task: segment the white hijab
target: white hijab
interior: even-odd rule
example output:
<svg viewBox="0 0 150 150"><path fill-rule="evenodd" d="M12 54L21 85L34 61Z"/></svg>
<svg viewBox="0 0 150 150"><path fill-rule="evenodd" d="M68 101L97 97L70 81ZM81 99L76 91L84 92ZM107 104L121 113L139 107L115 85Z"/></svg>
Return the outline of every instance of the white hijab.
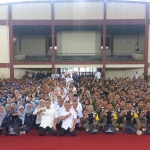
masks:
<svg viewBox="0 0 150 150"><path fill-rule="evenodd" d="M0 126L1 126L4 119L6 115L7 114L5 109L4 106L0 106L4 111L2 114L0 111Z"/></svg>

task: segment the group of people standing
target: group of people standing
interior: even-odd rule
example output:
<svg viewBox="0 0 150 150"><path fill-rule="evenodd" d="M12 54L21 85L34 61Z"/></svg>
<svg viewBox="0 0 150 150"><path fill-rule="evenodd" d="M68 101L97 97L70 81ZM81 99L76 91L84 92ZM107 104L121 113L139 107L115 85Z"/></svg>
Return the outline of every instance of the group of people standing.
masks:
<svg viewBox="0 0 150 150"><path fill-rule="evenodd" d="M46 78L38 80L39 79L6 79L0 80L0 133L3 135L11 135L13 125L18 124L18 128L21 134L25 134L34 129L38 129L38 134L42 136L48 133L52 135L58 134L62 136L69 133L72 137L76 135L76 130L85 130L88 134L99 133L101 129L105 133L115 133L120 130L125 133L137 133L141 134L143 132L149 133L150 119L150 81L146 81L140 78L140 76L133 79L125 78L121 78L109 79L101 78L101 74L97 73L97 77L81 77L76 85L74 81L69 75L65 78L59 79Z"/></svg>

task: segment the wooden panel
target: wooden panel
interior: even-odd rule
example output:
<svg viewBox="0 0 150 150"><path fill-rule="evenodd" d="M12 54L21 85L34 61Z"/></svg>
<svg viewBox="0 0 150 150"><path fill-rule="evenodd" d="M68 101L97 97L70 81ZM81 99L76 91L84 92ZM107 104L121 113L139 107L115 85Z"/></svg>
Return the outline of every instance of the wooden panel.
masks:
<svg viewBox="0 0 150 150"><path fill-rule="evenodd" d="M51 3L25 3L21 4L16 4L12 5L12 19L15 20L46 20L51 19Z"/></svg>
<svg viewBox="0 0 150 150"><path fill-rule="evenodd" d="M79 19L88 20L99 19L103 19L103 3L101 2L67 2L69 3L66 2L62 3L56 3L54 6L54 19L59 20L81 20Z"/></svg>
<svg viewBox="0 0 150 150"><path fill-rule="evenodd" d="M107 11L106 15L107 13L106 18L109 19L145 19L146 9L146 5L142 3L141 4L139 3L134 3L118 2L108 2L107 4L107 8L106 13Z"/></svg>
<svg viewBox="0 0 150 150"><path fill-rule="evenodd" d="M0 5L0 20L7 20L8 18L8 6L6 5Z"/></svg>

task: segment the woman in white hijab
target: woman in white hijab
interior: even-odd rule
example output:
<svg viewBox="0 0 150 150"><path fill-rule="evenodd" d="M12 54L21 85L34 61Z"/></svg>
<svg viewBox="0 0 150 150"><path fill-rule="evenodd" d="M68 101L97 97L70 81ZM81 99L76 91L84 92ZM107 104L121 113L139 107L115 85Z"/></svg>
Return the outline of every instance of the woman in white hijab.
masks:
<svg viewBox="0 0 150 150"><path fill-rule="evenodd" d="M0 106L0 133L2 133L2 135L7 135L8 126L10 125L10 120L11 122L10 118L10 115L7 115L6 111L4 107L5 106Z"/></svg>
<svg viewBox="0 0 150 150"><path fill-rule="evenodd" d="M37 115L35 128L38 129L41 122L41 114L37 114L37 111L45 107L45 100L43 99L41 99L38 106L37 107L33 113L33 115Z"/></svg>
<svg viewBox="0 0 150 150"><path fill-rule="evenodd" d="M4 106L0 106L0 129L3 127L1 127L4 119L7 114L5 109Z"/></svg>

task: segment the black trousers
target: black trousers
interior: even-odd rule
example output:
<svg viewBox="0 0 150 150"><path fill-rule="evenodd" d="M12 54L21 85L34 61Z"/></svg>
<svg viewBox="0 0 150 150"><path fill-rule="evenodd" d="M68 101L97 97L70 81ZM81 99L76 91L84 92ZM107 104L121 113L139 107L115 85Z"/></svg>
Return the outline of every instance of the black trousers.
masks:
<svg viewBox="0 0 150 150"><path fill-rule="evenodd" d="M42 136L46 134L46 132L50 132L48 133L54 136L57 134L57 130L53 130L53 129L49 127L43 128L44 127L39 127L39 135Z"/></svg>
<svg viewBox="0 0 150 150"><path fill-rule="evenodd" d="M57 130L60 130L62 125L62 121L59 122L59 124L58 122L56 126Z"/></svg>
<svg viewBox="0 0 150 150"><path fill-rule="evenodd" d="M74 128L75 129L71 132L70 133L70 129L69 127L66 131L65 129L61 127L60 132L59 130L59 135L62 136L68 133L69 134L72 136L75 136L76 134L76 129Z"/></svg>
<svg viewBox="0 0 150 150"><path fill-rule="evenodd" d="M82 125L80 128L79 125L79 124L78 122L75 126L76 130L82 130L83 129Z"/></svg>

